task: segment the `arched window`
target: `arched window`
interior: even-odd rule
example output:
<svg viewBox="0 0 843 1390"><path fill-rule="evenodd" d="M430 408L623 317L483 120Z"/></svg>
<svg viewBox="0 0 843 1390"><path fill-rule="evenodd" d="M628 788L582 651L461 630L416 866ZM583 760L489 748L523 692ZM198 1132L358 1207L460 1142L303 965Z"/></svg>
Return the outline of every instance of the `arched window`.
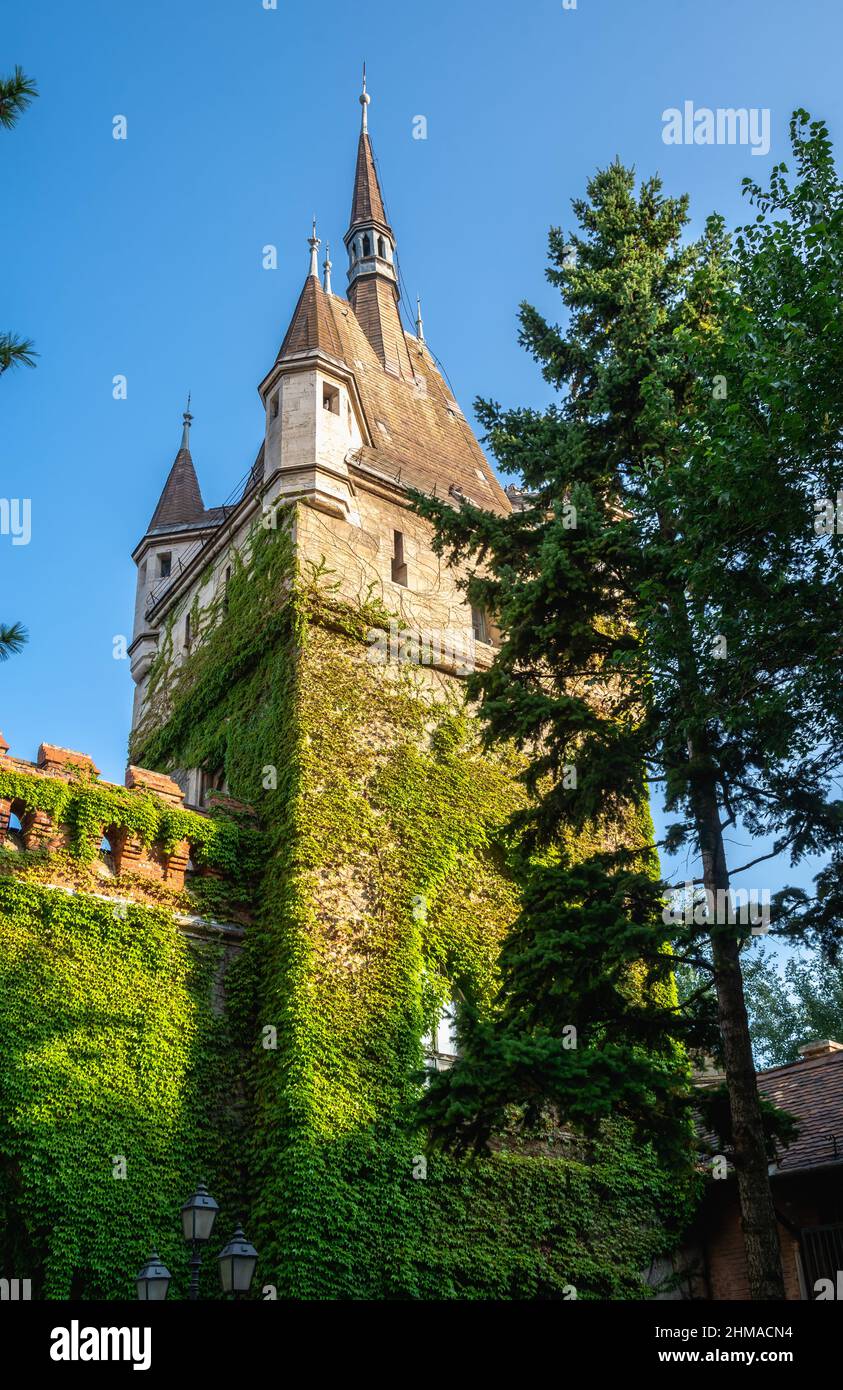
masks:
<svg viewBox="0 0 843 1390"><path fill-rule="evenodd" d="M364 258L371 256L371 241L367 233L363 238L362 245Z"/></svg>
<svg viewBox="0 0 843 1390"><path fill-rule="evenodd" d="M382 236L378 238L378 256L382 259L387 259L386 245L383 237Z"/></svg>

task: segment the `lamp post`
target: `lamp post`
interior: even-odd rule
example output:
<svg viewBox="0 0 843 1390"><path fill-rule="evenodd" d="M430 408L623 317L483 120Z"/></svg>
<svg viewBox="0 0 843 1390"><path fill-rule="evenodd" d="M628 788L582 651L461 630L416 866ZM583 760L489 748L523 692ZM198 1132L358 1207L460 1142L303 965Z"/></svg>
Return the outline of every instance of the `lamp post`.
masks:
<svg viewBox="0 0 843 1390"><path fill-rule="evenodd" d="M204 1185L200 1184L194 1194L181 1208L182 1227L185 1241L191 1246L189 1299L194 1300L199 1298L199 1276L202 1263L202 1247L210 1238L219 1205L208 1192Z"/></svg>
<svg viewBox="0 0 843 1390"><path fill-rule="evenodd" d="M199 1296L199 1279L202 1262L202 1248L210 1239L219 1206L201 1183L194 1194L181 1208L182 1231L185 1241L191 1246L189 1299L197 1300ZM248 1292L256 1269L257 1251L245 1238L242 1228L238 1226L232 1238L218 1256L218 1265L223 1293L237 1297ZM135 1279L140 1301L164 1301L172 1276L154 1251Z"/></svg>

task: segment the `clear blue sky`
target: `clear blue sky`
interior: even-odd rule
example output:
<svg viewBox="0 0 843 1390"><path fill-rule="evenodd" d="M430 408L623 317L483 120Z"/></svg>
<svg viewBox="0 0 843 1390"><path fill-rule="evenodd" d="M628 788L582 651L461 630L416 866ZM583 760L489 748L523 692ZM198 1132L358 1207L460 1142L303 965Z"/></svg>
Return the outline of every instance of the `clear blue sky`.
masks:
<svg viewBox="0 0 843 1390"><path fill-rule="evenodd" d="M32 498L32 543L14 548L0 535L0 621L24 620L32 635L25 653L0 666L0 727L19 756L33 757L41 739L88 751L107 777L122 781L132 690L128 662L112 659L114 635L130 632L135 578L129 552L143 533L178 445L185 396L193 392L193 451L207 505L222 501L251 464L263 430L256 386L273 361L307 269L306 239L313 211L335 248L335 288L344 291L344 252L359 116L360 66L368 61L371 129L407 287L423 295L426 332L466 411L477 394L539 405L548 398L537 370L516 344L516 305L527 297L554 317L557 302L543 277L547 228L569 220L569 203L596 168L619 156L645 174L660 170L670 192L690 191L696 226L714 207L740 221L742 175L762 176L785 153L789 113L798 104L825 118L843 143L843 9L837 0L710 0L703 6L667 0L583 0L566 12L560 0L453 0L439 5L327 0L316 6L285 0L265 11L261 0L4 0L0 32L0 69L7 74L17 62L38 81L41 95L13 132L0 132L4 216L0 228L0 326L35 338L40 364L0 378L0 496ZM666 147L660 113L687 100L698 106L770 108L773 146L765 159L739 147ZM279 269L261 269L261 247L277 244ZM128 376L128 400L112 400L114 374ZM112 139L112 117L128 119L128 140ZM416 115L428 119L428 140L411 138Z"/></svg>

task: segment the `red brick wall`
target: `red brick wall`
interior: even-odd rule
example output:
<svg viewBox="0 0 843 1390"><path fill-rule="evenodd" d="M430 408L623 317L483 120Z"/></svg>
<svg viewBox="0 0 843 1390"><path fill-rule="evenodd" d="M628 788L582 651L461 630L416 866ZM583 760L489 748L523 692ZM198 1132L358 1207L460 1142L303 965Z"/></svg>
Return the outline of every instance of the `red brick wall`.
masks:
<svg viewBox="0 0 843 1390"><path fill-rule="evenodd" d="M707 1203L705 1219L705 1246L710 1294L712 1300L746 1300L750 1298L738 1203L734 1183L729 1181L727 1190L721 1193L711 1193ZM798 1274L798 1240L785 1226L779 1223L779 1236L787 1299L797 1301L802 1298ZM813 1212L806 1208L800 1212L798 1202L795 1211L802 1218L794 1224L811 1224L814 1218ZM790 1200L787 1214L789 1219L793 1217L794 1203Z"/></svg>

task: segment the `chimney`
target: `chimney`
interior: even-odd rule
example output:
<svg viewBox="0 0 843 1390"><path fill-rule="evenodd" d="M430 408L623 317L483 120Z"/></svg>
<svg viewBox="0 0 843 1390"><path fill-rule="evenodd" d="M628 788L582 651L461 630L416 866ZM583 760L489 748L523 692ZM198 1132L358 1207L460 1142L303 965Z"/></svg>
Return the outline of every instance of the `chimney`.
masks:
<svg viewBox="0 0 843 1390"><path fill-rule="evenodd" d="M822 1056L826 1056L838 1052L843 1052L843 1044L832 1039L811 1040L797 1048L803 1059L808 1060Z"/></svg>

